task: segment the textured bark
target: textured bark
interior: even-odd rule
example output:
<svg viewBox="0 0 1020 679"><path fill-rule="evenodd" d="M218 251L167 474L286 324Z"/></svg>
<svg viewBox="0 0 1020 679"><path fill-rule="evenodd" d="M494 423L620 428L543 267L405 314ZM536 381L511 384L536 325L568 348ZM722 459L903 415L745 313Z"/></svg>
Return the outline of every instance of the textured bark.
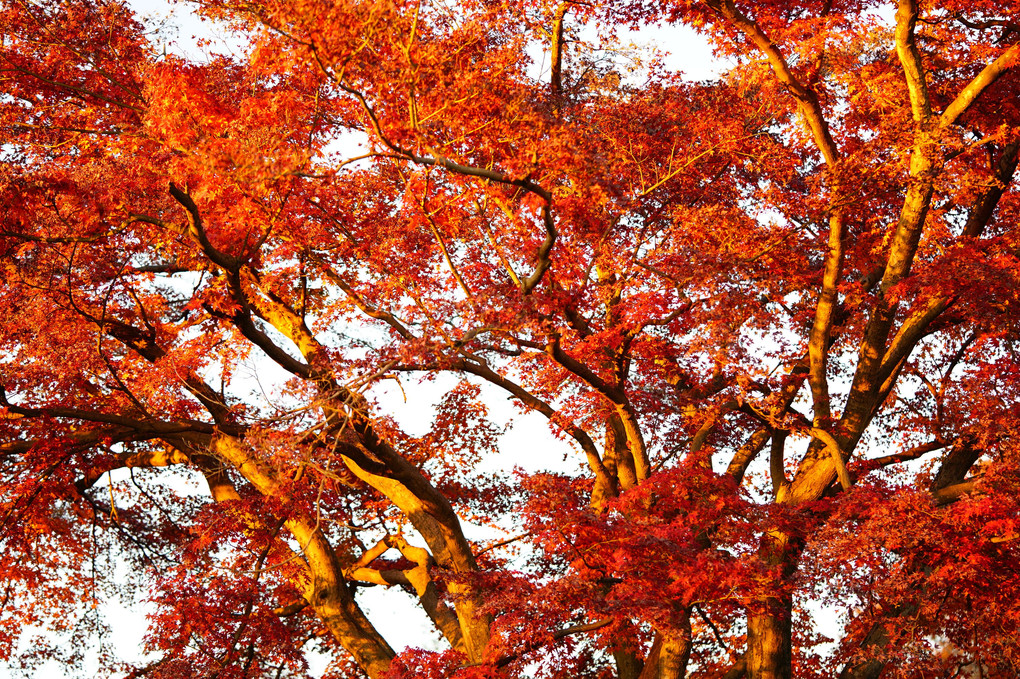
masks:
<svg viewBox="0 0 1020 679"><path fill-rule="evenodd" d="M746 676L750 679L792 679L791 652L791 604L788 599L770 598L765 601L761 609L753 611L748 615L747 662Z"/></svg>
<svg viewBox="0 0 1020 679"><path fill-rule="evenodd" d="M687 610L678 613L676 620L677 627L664 632L657 632L638 679L683 679L687 673L687 668L692 648L692 633L690 623L690 614Z"/></svg>
<svg viewBox="0 0 1020 679"><path fill-rule="evenodd" d="M464 575L478 570L474 557L461 530L459 520L444 497L434 491L423 500L421 487L432 487L412 465L405 463L400 471L404 478L400 479L370 472L349 456L342 458L354 474L388 498L404 513L429 546L438 565L455 573ZM449 584L449 592L456 597L456 609L465 650L472 662L481 662L489 639L489 618L480 612L482 603L469 583L454 581Z"/></svg>
<svg viewBox="0 0 1020 679"><path fill-rule="evenodd" d="M297 584L319 619L371 678L381 677L388 671L395 652L372 625L353 598L343 574L343 568L337 554L313 519L299 515L288 517L285 524L297 541L306 564L306 577ZM269 496L279 496L281 481L274 470L262 463L239 441L230 436L221 435L213 437L210 452L238 470L244 478L263 494ZM222 479L213 491L219 501L240 498Z"/></svg>
<svg viewBox="0 0 1020 679"><path fill-rule="evenodd" d="M614 650L612 654L615 662L617 679L639 679L643 665L641 661L632 650Z"/></svg>
<svg viewBox="0 0 1020 679"><path fill-rule="evenodd" d="M681 679L686 676L687 666L691 651L691 634L689 620L685 628L665 636L659 653L656 679Z"/></svg>
<svg viewBox="0 0 1020 679"><path fill-rule="evenodd" d="M302 375L316 381L323 396L323 406L329 416L345 422L352 430L343 448L349 452L342 458L356 476L392 501L406 516L428 545L439 566L458 574L466 574L478 570L473 554L463 534L459 520L449 502L421 473L376 433L359 397L338 383L333 376L327 351L312 334L300 314L277 297L263 290L256 276L246 269L241 269L232 288L236 301L246 308L250 305L258 314L297 346L308 366ZM489 619L479 612L481 602L467 583L455 581L448 587L457 600L456 608L465 649L472 662L479 662L483 657L489 638Z"/></svg>
<svg viewBox="0 0 1020 679"><path fill-rule="evenodd" d="M937 492L964 481L968 472L979 458L983 451L965 440L952 447L942 462L932 482L931 490Z"/></svg>

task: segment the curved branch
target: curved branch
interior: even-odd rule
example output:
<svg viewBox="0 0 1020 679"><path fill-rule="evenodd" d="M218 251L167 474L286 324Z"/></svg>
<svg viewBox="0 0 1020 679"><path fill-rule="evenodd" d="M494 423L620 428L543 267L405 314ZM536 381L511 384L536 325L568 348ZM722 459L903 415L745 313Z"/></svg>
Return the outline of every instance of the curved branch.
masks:
<svg viewBox="0 0 1020 679"><path fill-rule="evenodd" d="M834 174L835 183L831 188L829 212L829 230L822 285L809 338L809 383L811 388L815 424L821 424L830 417L830 400L827 373L828 350L838 299L838 288L843 268L846 227L842 209L834 202L840 200L841 185ZM755 21L742 14L731 0L712 0L708 3L745 34L766 56L778 79L796 99L800 110L828 167L833 170L839 161L840 155L832 136L816 93L797 80L780 50Z"/></svg>
<svg viewBox="0 0 1020 679"><path fill-rule="evenodd" d="M200 212L196 204L189 194L170 182L169 187L169 193L185 210L188 216L189 224L189 234L194 238L208 258L223 269L230 272L236 272L242 262L238 258L224 254L215 248L211 243L205 230Z"/></svg>
<svg viewBox="0 0 1020 679"><path fill-rule="evenodd" d="M590 468L596 476L597 482L601 484L615 495L616 485L612 476L606 468L596 447L588 433L572 422L564 420L553 407L516 383L495 372L486 365L464 360L456 363L455 367L481 378L509 392L528 408L541 414L554 423L578 443L585 454Z"/></svg>
<svg viewBox="0 0 1020 679"><path fill-rule="evenodd" d="M931 116L931 106L921 56L916 43L915 36L918 8L916 0L899 0L896 15L895 42L897 54L903 68L914 121L923 124L927 122Z"/></svg>
<svg viewBox="0 0 1020 679"><path fill-rule="evenodd" d="M813 426L809 431L815 437L823 442L830 455L834 465L838 479L844 490L849 490L852 484L852 480L846 466L844 454L835 438L829 432Z"/></svg>
<svg viewBox="0 0 1020 679"><path fill-rule="evenodd" d="M550 254L558 236L550 207L551 202L547 202L542 208L542 218L546 231L546 237L536 253L535 267L531 275L521 283L522 292L527 295L537 286L551 265Z"/></svg>
<svg viewBox="0 0 1020 679"><path fill-rule="evenodd" d="M1020 63L1020 42L1010 47L996 59L985 67L971 82L966 85L939 118L940 127L947 127L955 122L987 88L993 84L1000 76Z"/></svg>
<svg viewBox="0 0 1020 679"><path fill-rule="evenodd" d="M827 164L831 167L836 164L839 155L816 94L797 80L779 48L764 32L756 22L740 12L732 0L710 0L706 3L717 11L748 37L756 47L764 53L777 77L796 99L813 135L817 146Z"/></svg>

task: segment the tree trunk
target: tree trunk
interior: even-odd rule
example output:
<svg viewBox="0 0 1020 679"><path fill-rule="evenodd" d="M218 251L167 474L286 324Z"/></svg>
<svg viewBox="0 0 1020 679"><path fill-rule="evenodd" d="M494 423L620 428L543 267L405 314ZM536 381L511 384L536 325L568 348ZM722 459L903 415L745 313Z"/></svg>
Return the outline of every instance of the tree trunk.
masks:
<svg viewBox="0 0 1020 679"><path fill-rule="evenodd" d="M767 599L762 609L750 612L748 618L747 653L747 666L746 675L748 679L791 679L792 671L791 638L792 634L791 619L791 601L787 597Z"/></svg>
<svg viewBox="0 0 1020 679"><path fill-rule="evenodd" d="M681 679L686 676L687 666L691 650L691 640L690 627L665 637L659 656L657 679Z"/></svg>
<svg viewBox="0 0 1020 679"><path fill-rule="evenodd" d="M692 636L689 611L684 611L678 621L680 625L679 629L672 629L666 632L657 632L639 679L682 679L686 676L688 663L692 647Z"/></svg>
<svg viewBox="0 0 1020 679"><path fill-rule="evenodd" d="M767 596L748 609L747 626L746 679L791 679L792 673L792 599L789 594L782 593L778 596ZM776 579L771 584L775 592L783 592L784 579L794 571L796 557L788 535L779 531L771 531L764 536L759 556L766 565L782 567Z"/></svg>
<svg viewBox="0 0 1020 679"><path fill-rule="evenodd" d="M632 650L615 650L612 652L617 670L617 679L639 679L641 673L642 663Z"/></svg>

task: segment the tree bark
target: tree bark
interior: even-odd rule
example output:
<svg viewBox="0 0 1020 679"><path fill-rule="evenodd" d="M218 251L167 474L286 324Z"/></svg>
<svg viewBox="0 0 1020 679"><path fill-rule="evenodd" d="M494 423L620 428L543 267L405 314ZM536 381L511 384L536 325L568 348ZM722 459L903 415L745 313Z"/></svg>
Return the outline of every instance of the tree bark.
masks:
<svg viewBox="0 0 1020 679"><path fill-rule="evenodd" d="M765 597L748 609L747 624L746 679L792 679L792 598L785 590L783 580L795 570L795 551L788 535L779 531L772 531L764 536L759 556L766 565L781 566L780 572L770 584L772 591L779 594Z"/></svg>
<svg viewBox="0 0 1020 679"><path fill-rule="evenodd" d="M657 632L651 648L645 661L644 667L638 679L682 679L686 676L688 664L692 647L692 635L689 610L685 610L679 617L679 627L663 632Z"/></svg>
<svg viewBox="0 0 1020 679"><path fill-rule="evenodd" d="M299 545L306 564L305 582L295 582L319 618L371 679L384 676L388 672L395 653L363 613L349 590L338 555L321 530L317 522L299 513L288 518L285 523ZM227 435L217 435L211 441L210 452L239 471L244 478L261 493L269 497L279 496L281 483L275 470L254 456L241 441ZM221 483L214 491L217 501L239 499L237 492Z"/></svg>
<svg viewBox="0 0 1020 679"><path fill-rule="evenodd" d="M770 598L765 603L763 610L750 613L748 617L747 662L747 679L790 679L792 675L791 636L791 602L786 598Z"/></svg>

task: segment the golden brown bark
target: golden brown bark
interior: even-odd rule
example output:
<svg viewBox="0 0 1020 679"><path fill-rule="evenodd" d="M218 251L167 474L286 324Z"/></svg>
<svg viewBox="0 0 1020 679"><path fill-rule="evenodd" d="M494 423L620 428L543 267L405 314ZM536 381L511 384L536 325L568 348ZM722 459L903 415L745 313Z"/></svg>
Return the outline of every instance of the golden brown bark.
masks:
<svg viewBox="0 0 1020 679"><path fill-rule="evenodd" d="M566 13L570 6L570 2L561 2L557 7L554 14L552 30L551 49L551 72L550 79L554 97L559 97L562 92L562 66L564 38L564 21Z"/></svg>
<svg viewBox="0 0 1020 679"><path fill-rule="evenodd" d="M357 440L346 442L343 447L349 452L342 458L354 474L386 497L405 514L427 543L439 566L461 575L478 570L473 554L463 534L459 520L449 503L418 470L376 435L369 417L360 404L358 396L339 384L333 377L327 352L310 331L300 316L282 300L262 288L257 278L250 271L242 270L233 292L239 304L255 306L257 313L297 346L309 366L305 376L316 380L322 393L322 404L329 417L343 421ZM448 587L457 600L456 608L466 652L473 663L482 660L489 637L489 618L479 613L481 602L468 583L455 581ZM368 469L370 458L378 461L386 470Z"/></svg>
<svg viewBox="0 0 1020 679"><path fill-rule="evenodd" d="M297 541L306 565L306 572L302 582L297 583L319 619L369 676L374 679L387 673L395 652L375 629L354 600L343 575L343 568L335 551L322 532L317 522L299 514L286 519L285 524ZM223 434L212 437L210 452L233 467L262 494L272 498L281 493L281 480L275 470L261 462L241 441ZM239 498L236 491L231 492L226 483L220 483L217 492L219 501Z"/></svg>
<svg viewBox="0 0 1020 679"><path fill-rule="evenodd" d="M388 498L405 514L430 547L438 565L458 574L465 575L477 570L477 564L460 527L459 521L446 499L436 491L423 499L424 493L412 491L412 486L430 485L412 465L406 463L401 471L406 478L402 480L370 472L350 456L344 455L343 460L355 475ZM456 599L455 605L466 652L471 662L481 662L489 639L489 618L480 612L482 603L470 584L454 580L447 586Z"/></svg>
<svg viewBox="0 0 1020 679"><path fill-rule="evenodd" d="M788 679L792 676L791 647L790 606L788 602L777 599L765 601L764 609L751 612L748 616L747 655L747 663L746 676L750 679Z"/></svg>
<svg viewBox="0 0 1020 679"><path fill-rule="evenodd" d="M678 628L663 632L657 632L641 673L638 679L681 679L686 676L688 664L692 647L692 636L689 611L682 611L677 620Z"/></svg>
<svg viewBox="0 0 1020 679"><path fill-rule="evenodd" d="M423 609L454 649L465 652L465 647L457 615L440 598L439 591L428 571L436 564L427 549L410 545L400 533L385 538L365 553L354 563L345 570L345 575L350 579L387 586L396 585L405 585L413 588ZM413 568L405 570L376 570L368 565L392 547L398 549L403 556L416 564Z"/></svg>

